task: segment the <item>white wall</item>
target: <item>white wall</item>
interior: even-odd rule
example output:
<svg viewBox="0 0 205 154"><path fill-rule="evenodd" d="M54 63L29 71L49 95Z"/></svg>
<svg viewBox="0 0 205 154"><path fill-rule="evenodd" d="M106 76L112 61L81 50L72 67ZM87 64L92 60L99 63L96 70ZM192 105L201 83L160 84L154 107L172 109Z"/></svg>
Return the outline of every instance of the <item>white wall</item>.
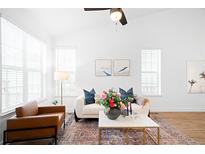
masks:
<svg viewBox="0 0 205 154"><path fill-rule="evenodd" d="M113 87L117 88L120 87L127 89L133 86L135 93L140 94L140 53L142 48L160 48L162 51L162 97L149 97L152 103L151 106L152 111L205 111L205 94L186 94L186 60L205 60L205 42L204 44L205 36L205 11L201 9L171 9L166 11L150 15L139 17L135 20L131 21L128 18L128 25L117 29L117 32L114 26L110 26L87 30L88 31L80 31L71 35L66 35L56 39L55 44L57 46L63 45L76 46L77 50L77 85L82 88L91 89L93 86L97 92ZM95 59L119 59L121 58L131 60L131 74L127 77L95 77Z"/></svg>

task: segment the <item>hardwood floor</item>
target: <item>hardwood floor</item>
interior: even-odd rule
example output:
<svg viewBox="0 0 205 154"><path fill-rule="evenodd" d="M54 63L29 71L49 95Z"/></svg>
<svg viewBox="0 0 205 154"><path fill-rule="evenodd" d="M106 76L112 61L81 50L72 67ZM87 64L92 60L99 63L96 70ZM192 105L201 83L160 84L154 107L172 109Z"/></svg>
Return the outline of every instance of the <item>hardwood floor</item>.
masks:
<svg viewBox="0 0 205 154"><path fill-rule="evenodd" d="M185 134L197 141L201 144L205 144L205 112L159 112L161 113L157 113L165 119L176 128L183 132Z"/></svg>

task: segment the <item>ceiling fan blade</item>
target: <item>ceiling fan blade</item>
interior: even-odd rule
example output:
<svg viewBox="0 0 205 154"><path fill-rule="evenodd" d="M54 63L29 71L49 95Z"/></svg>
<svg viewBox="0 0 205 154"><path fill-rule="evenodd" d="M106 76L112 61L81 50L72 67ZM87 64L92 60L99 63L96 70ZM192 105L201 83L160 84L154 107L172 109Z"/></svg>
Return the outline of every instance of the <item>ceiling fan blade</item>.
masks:
<svg viewBox="0 0 205 154"><path fill-rule="evenodd" d="M126 25L127 23L127 22L124 12L122 10L122 16L119 22L123 25Z"/></svg>
<svg viewBox="0 0 205 154"><path fill-rule="evenodd" d="M97 11L108 10L112 8L84 8L84 11Z"/></svg>

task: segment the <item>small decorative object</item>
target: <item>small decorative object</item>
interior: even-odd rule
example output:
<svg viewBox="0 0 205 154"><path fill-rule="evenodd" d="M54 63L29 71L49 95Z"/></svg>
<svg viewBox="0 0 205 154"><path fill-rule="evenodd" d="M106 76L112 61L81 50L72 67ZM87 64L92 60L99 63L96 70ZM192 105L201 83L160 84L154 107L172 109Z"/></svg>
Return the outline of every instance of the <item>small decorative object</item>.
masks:
<svg viewBox="0 0 205 154"><path fill-rule="evenodd" d="M95 64L95 72L96 76L112 76L112 60L110 59L96 59Z"/></svg>
<svg viewBox="0 0 205 154"><path fill-rule="evenodd" d="M56 101L55 99L52 103L53 105L57 105L58 103L57 99Z"/></svg>
<svg viewBox="0 0 205 154"><path fill-rule="evenodd" d="M126 110L127 111L129 110L128 106L129 108L129 99L125 99L123 100L121 99L121 95L114 90L115 89L111 89L107 92L108 91L103 91L100 95L100 104L104 106L105 108L105 112L108 118L112 120L113 120L117 119L120 115L121 114L125 115L124 114Z"/></svg>
<svg viewBox="0 0 205 154"><path fill-rule="evenodd" d="M190 61L187 61L187 80L188 93L200 93L204 94L205 92L205 60L194 60Z"/></svg>
<svg viewBox="0 0 205 154"><path fill-rule="evenodd" d="M128 59L120 59L116 60L113 60L113 75L118 76L129 76L130 70L130 60Z"/></svg>

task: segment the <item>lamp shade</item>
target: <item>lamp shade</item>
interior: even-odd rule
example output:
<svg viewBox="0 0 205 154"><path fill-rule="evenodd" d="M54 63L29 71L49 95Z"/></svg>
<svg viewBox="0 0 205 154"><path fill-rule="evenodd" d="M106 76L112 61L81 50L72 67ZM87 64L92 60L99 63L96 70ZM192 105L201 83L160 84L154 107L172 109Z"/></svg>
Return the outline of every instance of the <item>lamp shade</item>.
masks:
<svg viewBox="0 0 205 154"><path fill-rule="evenodd" d="M69 79L69 75L68 72L60 71L56 72L54 72L54 80L68 80Z"/></svg>

